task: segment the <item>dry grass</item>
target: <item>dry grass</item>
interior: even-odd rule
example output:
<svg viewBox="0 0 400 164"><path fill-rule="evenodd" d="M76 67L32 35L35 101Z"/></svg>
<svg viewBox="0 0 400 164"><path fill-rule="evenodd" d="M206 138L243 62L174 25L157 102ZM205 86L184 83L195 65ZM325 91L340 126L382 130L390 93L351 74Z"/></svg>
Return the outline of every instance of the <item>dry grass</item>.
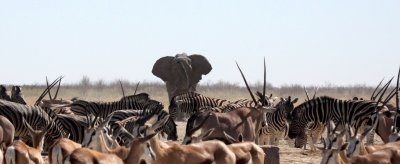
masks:
<svg viewBox="0 0 400 164"><path fill-rule="evenodd" d="M59 97L63 99L70 99L74 97L78 97L81 99L96 101L116 101L122 97L122 93L118 81L110 84L99 83L93 84L87 83L84 85L63 85L60 90ZM250 97L245 87L241 87L237 85L221 82L216 84L210 84L198 86L198 92L207 96L231 100L234 100L242 98L250 98ZM321 152L310 152L309 150L305 150L293 148L286 143L286 141L281 141L280 146L280 155L281 163L318 163L321 159ZM368 99L374 88L363 86L349 86L345 87L335 86L325 86L319 88L317 96L327 95L335 98L346 99L350 99L356 96ZM146 83L139 86L138 93L143 92L149 93L152 99L162 102L166 108L169 106L168 98L164 84L158 83ZM267 93L273 93L273 96L280 97L285 97L289 96L296 97L300 99L299 103L303 102L306 98L303 87L299 85L285 86L277 88L277 87L267 86ZM33 104L37 98L45 88L44 86L31 85L23 86L23 93L28 103ZM125 89L125 94L130 95L134 93L136 83L125 82L123 82ZM178 122L178 132L179 140L182 140L185 132L185 122ZM262 89L262 85L253 85L253 91ZM312 96L315 87L308 87L310 96ZM52 92L56 92L54 88Z"/></svg>

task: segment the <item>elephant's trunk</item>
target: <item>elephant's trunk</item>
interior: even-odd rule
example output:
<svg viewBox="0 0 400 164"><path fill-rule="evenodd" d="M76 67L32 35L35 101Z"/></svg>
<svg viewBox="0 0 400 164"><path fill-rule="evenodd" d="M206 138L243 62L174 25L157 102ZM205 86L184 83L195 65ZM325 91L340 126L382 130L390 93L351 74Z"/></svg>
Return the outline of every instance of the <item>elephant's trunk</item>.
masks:
<svg viewBox="0 0 400 164"><path fill-rule="evenodd" d="M181 66L184 71L186 84L186 89L189 89L190 86L189 79L188 71L187 71L185 66L184 66L182 62L179 62Z"/></svg>

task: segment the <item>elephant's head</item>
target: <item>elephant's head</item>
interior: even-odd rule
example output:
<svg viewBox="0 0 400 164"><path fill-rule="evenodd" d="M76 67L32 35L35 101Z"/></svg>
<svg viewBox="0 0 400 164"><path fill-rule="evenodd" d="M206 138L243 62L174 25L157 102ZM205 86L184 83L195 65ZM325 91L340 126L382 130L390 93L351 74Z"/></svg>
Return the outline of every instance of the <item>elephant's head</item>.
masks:
<svg viewBox="0 0 400 164"><path fill-rule="evenodd" d="M153 67L152 72L154 75L160 78L167 83L167 90L174 92L184 91L186 92L190 90L194 92L196 84L201 80L201 76L207 74L211 71L212 67L208 61L204 56L195 54L189 56L183 52L182 54L178 54L174 57L170 56L163 57L156 61ZM170 93L170 98L176 94L180 94L178 93Z"/></svg>

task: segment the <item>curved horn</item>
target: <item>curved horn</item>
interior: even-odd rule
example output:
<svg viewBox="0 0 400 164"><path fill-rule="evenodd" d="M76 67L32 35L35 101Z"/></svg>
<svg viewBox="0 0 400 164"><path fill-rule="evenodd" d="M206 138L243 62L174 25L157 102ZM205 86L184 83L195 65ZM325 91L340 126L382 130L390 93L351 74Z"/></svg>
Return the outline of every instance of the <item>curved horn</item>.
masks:
<svg viewBox="0 0 400 164"><path fill-rule="evenodd" d="M400 110L399 105L399 96L398 91L399 93L399 86L400 70L400 66L399 68L397 80L396 87L396 110L394 122L394 130L395 128L397 132L397 118L399 110Z"/></svg>
<svg viewBox="0 0 400 164"><path fill-rule="evenodd" d="M58 83L58 85L55 96L54 95L54 99L57 99L58 94L61 83L61 78Z"/></svg>
<svg viewBox="0 0 400 164"><path fill-rule="evenodd" d="M236 64L241 74L244 81L249 92L251 96L253 101L254 101L255 104L257 104L257 102L248 84L244 75L237 62L236 63Z"/></svg>
<svg viewBox="0 0 400 164"><path fill-rule="evenodd" d="M50 100L54 100L53 99L51 95L51 89L49 89L48 93ZM46 83L48 88L49 88L49 84L47 76L46 77Z"/></svg>
<svg viewBox="0 0 400 164"><path fill-rule="evenodd" d="M139 81L136 86L134 93L135 96L137 91L137 90L140 83L140 81Z"/></svg>
<svg viewBox="0 0 400 164"><path fill-rule="evenodd" d="M125 97L125 94L123 86L121 80L119 80L120 85L122 90L123 97Z"/></svg>
<svg viewBox="0 0 400 164"><path fill-rule="evenodd" d="M266 104L265 105L266 101L265 97L266 87L266 67L265 56L264 59L264 78L263 89L262 102L262 106L265 106Z"/></svg>
<svg viewBox="0 0 400 164"><path fill-rule="evenodd" d="M305 86L304 89L304 90L306 94L307 100L307 101L311 101L310 100L307 89L306 88Z"/></svg>
<svg viewBox="0 0 400 164"><path fill-rule="evenodd" d="M380 86L385 78L383 78L374 90L371 96L370 100L375 100L376 96L377 95L374 95L377 90Z"/></svg>
<svg viewBox="0 0 400 164"><path fill-rule="evenodd" d="M46 88L42 93L37 100L36 99L35 105L38 105L43 98L44 98L47 93L47 91L48 93L53 86L54 88L54 86L57 82L63 78L63 76L61 76L57 78L50 86L46 87Z"/></svg>
<svg viewBox="0 0 400 164"><path fill-rule="evenodd" d="M314 92L313 99L315 99L317 91L318 91L319 87L317 87Z"/></svg>

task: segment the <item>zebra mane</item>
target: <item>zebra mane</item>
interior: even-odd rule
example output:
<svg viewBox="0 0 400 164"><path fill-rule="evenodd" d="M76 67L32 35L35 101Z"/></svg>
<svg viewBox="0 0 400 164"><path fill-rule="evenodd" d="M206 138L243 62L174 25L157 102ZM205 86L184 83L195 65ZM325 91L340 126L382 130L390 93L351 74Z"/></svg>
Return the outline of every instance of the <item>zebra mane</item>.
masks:
<svg viewBox="0 0 400 164"><path fill-rule="evenodd" d="M130 101L132 99L137 99L135 100L142 99L143 99L147 101L148 100L150 100L149 95L150 94L144 93L138 93L140 94L126 96L121 98L120 101Z"/></svg>

